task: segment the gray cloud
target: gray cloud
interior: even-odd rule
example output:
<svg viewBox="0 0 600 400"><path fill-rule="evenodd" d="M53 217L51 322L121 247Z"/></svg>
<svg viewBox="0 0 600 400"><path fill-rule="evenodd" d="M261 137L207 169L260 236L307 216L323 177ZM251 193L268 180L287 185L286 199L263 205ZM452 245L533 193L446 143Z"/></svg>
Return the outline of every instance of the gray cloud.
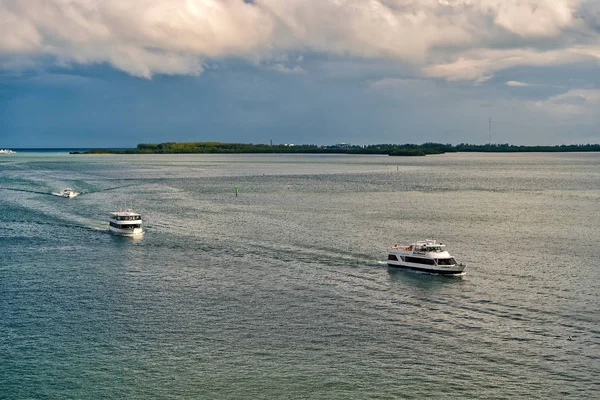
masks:
<svg viewBox="0 0 600 400"><path fill-rule="evenodd" d="M382 60L407 65L425 76L450 80L485 81L498 71L522 65L550 65L600 61L599 7L595 1L575 0L452 0L258 0L252 1L230 0L0 0L0 51L5 69L29 65L39 56L52 57L58 63L107 63L132 75L148 78L155 74L201 74L205 62L229 57L244 58L254 63L264 61L274 69L284 73L304 71L298 63L288 64L276 61L279 54L313 52L348 57Z"/></svg>

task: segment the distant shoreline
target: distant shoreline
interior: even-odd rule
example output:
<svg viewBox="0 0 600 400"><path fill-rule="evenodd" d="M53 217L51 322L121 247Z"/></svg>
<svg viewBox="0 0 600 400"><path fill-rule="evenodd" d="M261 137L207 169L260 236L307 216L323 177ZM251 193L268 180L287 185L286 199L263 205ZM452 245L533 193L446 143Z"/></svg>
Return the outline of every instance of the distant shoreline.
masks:
<svg viewBox="0 0 600 400"><path fill-rule="evenodd" d="M344 154L406 156L425 156L431 154L438 154L464 152L510 153L553 152L600 152L600 144L570 145L540 146L530 146L503 144L490 144L482 145L462 144L456 145L435 143L413 144L380 144L363 146L346 144L326 146L310 145L277 145L255 144L208 142L169 142L158 144L140 144L134 149L94 149L83 151L70 151L70 154Z"/></svg>
<svg viewBox="0 0 600 400"><path fill-rule="evenodd" d="M62 153L79 154L83 154L89 151L99 150L101 149L97 149L88 147L80 147L76 148L10 148L17 153ZM105 150L112 151L116 151L129 150L126 148L111 148Z"/></svg>

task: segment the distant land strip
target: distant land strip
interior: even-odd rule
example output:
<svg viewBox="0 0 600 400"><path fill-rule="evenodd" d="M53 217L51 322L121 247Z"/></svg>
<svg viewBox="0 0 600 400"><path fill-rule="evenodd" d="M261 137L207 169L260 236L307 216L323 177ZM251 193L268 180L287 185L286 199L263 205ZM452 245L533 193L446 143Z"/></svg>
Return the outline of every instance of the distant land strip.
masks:
<svg viewBox="0 0 600 400"><path fill-rule="evenodd" d="M302 145L282 144L278 145L208 142L167 142L158 144L139 144L133 149L111 150L96 149L87 151L73 151L69 154L229 154L252 153L292 153L315 154L358 154L367 155L372 154L396 156L424 156L430 154L441 154L455 152L491 152L496 153L513 152L600 152L600 144L540 146L530 146L503 144L487 144L483 145L463 144L456 145L435 143L413 144L393 144L353 145L343 144L323 146L315 145Z"/></svg>

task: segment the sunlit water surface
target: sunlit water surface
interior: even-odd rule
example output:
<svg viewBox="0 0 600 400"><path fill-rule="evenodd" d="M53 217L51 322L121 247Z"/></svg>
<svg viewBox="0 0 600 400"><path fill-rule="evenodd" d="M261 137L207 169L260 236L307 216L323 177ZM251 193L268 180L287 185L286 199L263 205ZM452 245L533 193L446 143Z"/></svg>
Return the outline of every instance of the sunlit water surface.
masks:
<svg viewBox="0 0 600 400"><path fill-rule="evenodd" d="M267 398L346 399L444 398L596 398L600 390L600 154L452 154L414 158L378 156L201 155L81 156L56 153L22 153L0 156L0 395L8 399L36 398L201 398L212 399ZM447 244L452 255L468 265L464 278L449 278L389 269L385 263L389 245L433 237ZM107 213L131 207L142 213L147 232L143 239L135 240L108 235ZM68 200L50 195L67 186L83 194Z"/></svg>

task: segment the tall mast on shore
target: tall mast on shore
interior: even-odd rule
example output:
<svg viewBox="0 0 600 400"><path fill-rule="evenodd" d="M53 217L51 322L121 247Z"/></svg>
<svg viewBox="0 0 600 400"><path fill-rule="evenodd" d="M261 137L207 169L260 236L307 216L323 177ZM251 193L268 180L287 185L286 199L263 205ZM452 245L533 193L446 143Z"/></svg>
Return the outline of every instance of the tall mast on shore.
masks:
<svg viewBox="0 0 600 400"><path fill-rule="evenodd" d="M489 142L487 143L491 144L492 130L491 126L492 122L492 118L490 116L489 119Z"/></svg>

